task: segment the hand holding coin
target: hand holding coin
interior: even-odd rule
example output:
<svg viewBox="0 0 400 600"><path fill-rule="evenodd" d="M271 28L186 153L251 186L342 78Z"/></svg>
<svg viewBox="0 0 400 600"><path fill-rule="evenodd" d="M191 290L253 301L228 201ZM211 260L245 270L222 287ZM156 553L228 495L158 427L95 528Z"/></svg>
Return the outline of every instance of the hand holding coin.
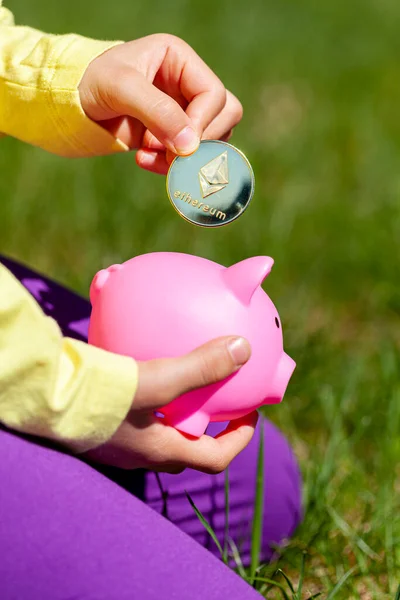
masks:
<svg viewBox="0 0 400 600"><path fill-rule="evenodd" d="M232 130L242 117L241 103L228 91L220 80L191 47L181 39L167 34L155 34L133 41L114 46L92 61L85 72L79 86L81 104L85 114L108 130L131 149L137 149L136 160L139 167L161 174L166 174L169 166L166 156L167 151L179 156L186 156L197 150L201 139L228 140Z"/></svg>

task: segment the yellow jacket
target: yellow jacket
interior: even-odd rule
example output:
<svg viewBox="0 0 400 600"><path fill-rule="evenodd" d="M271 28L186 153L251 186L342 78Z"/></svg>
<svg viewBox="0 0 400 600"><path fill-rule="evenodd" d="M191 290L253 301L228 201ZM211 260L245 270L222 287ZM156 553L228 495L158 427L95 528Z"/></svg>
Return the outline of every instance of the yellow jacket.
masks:
<svg viewBox="0 0 400 600"><path fill-rule="evenodd" d="M4 266L0 264L0 422L13 429L55 440L75 452L83 452L104 442L111 437L129 411L137 386L137 365L132 359L112 354L73 339L63 338L57 323L42 312L39 306L25 289ZM15 26L12 14L0 1L0 135L9 135L58 155L76 157L108 154L127 150L126 146L85 115L80 105L78 85L89 63L107 49L119 43L87 39L77 35L48 35L27 27Z"/></svg>

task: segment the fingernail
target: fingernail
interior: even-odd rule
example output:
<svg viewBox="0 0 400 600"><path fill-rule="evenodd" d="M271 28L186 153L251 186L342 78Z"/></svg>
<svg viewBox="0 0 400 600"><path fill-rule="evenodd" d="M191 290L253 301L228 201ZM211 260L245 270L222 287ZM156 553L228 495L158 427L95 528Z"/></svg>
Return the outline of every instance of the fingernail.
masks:
<svg viewBox="0 0 400 600"><path fill-rule="evenodd" d="M200 142L199 136L195 130L191 126L187 126L182 130L180 131L173 141L174 146L178 154L189 154L194 152L197 148Z"/></svg>
<svg viewBox="0 0 400 600"><path fill-rule="evenodd" d="M243 365L247 362L250 357L251 353L251 349L249 343L243 338L236 338L229 342L228 347L230 353L236 366L239 367Z"/></svg>

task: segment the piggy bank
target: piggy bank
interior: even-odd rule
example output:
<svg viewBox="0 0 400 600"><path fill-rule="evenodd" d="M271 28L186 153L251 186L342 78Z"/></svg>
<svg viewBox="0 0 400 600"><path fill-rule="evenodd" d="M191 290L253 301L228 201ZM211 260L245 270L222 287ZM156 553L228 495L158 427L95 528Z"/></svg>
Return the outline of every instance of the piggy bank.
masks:
<svg viewBox="0 0 400 600"><path fill-rule="evenodd" d="M178 357L219 336L243 336L249 341L252 351L251 358L242 368L223 381L182 395L159 411L167 423L185 433L198 437L204 433L210 421L227 421L239 418L264 405L281 402L296 363L284 352L282 330L278 312L261 285L270 272L274 262L270 257L258 256L249 258L227 268L209 260L187 254L160 252L137 256L120 265L113 265L97 273L90 287L92 310L89 328L89 343L109 351L128 356L141 361L165 357Z"/></svg>

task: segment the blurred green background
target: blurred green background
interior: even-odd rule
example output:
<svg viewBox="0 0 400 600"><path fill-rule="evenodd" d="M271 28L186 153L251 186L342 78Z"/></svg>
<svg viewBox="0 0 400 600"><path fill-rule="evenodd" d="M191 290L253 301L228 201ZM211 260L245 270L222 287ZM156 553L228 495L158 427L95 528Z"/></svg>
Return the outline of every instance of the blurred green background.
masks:
<svg viewBox="0 0 400 600"><path fill-rule="evenodd" d="M400 317L400 2L393 0L265 0L139 1L117 0L112 3L88 1L10 0L5 4L14 12L17 22L54 33L76 32L94 38L127 40L157 32L169 32L186 39L244 105L244 118L231 141L247 154L255 172L256 192L250 207L237 222L217 230L194 229L172 210L165 189L165 178L137 169L133 154L93 159L65 160L8 138L0 141L0 251L19 259L87 295L92 276L98 269L142 253L167 250L193 253L227 265L252 255L267 254L275 258L275 266L264 287L278 307L283 322L286 350L299 364L282 404L265 412L282 428L297 452L305 480L306 520L278 563L296 581L301 551L306 550L307 589L327 593L350 568L356 568L336 597L351 598L393 598L399 581L400 401L399 371Z"/></svg>

